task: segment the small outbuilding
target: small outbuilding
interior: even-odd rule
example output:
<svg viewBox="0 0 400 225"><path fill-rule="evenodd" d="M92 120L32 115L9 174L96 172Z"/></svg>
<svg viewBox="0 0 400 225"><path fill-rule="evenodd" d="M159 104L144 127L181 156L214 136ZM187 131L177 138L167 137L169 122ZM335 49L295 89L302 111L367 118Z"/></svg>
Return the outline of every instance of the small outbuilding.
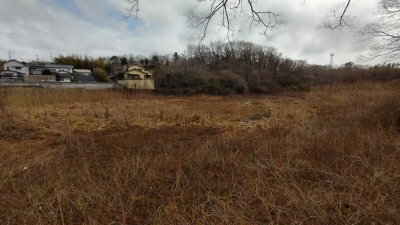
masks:
<svg viewBox="0 0 400 225"><path fill-rule="evenodd" d="M24 81L24 74L20 72L11 70L5 70L0 72L0 81L5 82L11 82L20 81Z"/></svg>
<svg viewBox="0 0 400 225"><path fill-rule="evenodd" d="M56 81L61 82L65 82L67 83L72 82L73 78L73 74L67 71L60 71L56 73Z"/></svg>

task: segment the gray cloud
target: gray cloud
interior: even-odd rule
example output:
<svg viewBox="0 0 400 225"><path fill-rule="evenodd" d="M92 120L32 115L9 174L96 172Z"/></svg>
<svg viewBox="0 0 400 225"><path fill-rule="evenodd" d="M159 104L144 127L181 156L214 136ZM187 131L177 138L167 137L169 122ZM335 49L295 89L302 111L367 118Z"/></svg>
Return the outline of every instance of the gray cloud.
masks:
<svg viewBox="0 0 400 225"><path fill-rule="evenodd" d="M186 15L193 6L200 7L196 0L143 0L138 18L133 17L128 20L122 20L128 6L126 0L71 0L79 11L79 13L67 9L51 0L7 0L0 6L0 58L7 58L8 50L12 50L17 58L24 60L33 60L37 54L42 58L48 60L51 54L77 54L95 56L108 56L116 54L149 54L156 52L163 54L184 51L187 44L197 42L192 37L196 32L189 28ZM271 34L272 38L268 39L256 28L249 32L243 18L238 18L235 24L241 31L235 32L231 40L244 40L275 47L286 56L296 59L304 59L311 63L325 64L329 62L329 53L336 52L336 63L344 63L350 61L357 61L357 57L367 51L371 43L363 42L356 42L359 38L355 31L364 25L374 20L374 12L378 0L371 0L355 1L349 13L356 17L354 31L331 32L318 27L332 8L339 6L344 0L334 0L330 1L322 0L269 0L258 2L258 6L279 12L286 22ZM208 41L223 40L224 33L215 21L208 33Z"/></svg>

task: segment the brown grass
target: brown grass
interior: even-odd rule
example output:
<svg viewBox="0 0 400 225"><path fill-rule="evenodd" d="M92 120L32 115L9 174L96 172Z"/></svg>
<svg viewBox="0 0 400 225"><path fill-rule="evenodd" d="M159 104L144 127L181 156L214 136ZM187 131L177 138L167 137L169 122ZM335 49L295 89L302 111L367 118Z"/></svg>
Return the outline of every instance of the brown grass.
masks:
<svg viewBox="0 0 400 225"><path fill-rule="evenodd" d="M0 224L259 224L400 224L400 101L399 82L385 83L364 83L316 88L307 94L287 94L279 96L191 97L168 97L107 91L26 89L0 89L1 97L0 144Z"/></svg>

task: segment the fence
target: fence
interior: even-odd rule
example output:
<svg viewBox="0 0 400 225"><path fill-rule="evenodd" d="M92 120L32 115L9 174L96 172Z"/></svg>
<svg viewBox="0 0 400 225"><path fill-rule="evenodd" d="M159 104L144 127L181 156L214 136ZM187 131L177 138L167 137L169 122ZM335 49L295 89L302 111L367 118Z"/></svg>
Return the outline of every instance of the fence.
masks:
<svg viewBox="0 0 400 225"><path fill-rule="evenodd" d="M29 83L23 82L0 82L0 87L28 87L49 88L59 88L72 89L76 88L91 89L108 89L117 88L118 86L113 83L83 83L85 84L77 83L69 83L49 82L38 82L34 83L34 82Z"/></svg>

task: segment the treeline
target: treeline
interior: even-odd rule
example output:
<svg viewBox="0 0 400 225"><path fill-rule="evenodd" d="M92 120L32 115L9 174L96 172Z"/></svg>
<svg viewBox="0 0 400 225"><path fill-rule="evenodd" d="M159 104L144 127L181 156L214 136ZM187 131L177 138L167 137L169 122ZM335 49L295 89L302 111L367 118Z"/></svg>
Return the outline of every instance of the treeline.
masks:
<svg viewBox="0 0 400 225"><path fill-rule="evenodd" d="M246 42L240 42L224 43L216 42L209 45L189 45L185 53L179 56L176 52L169 61L162 63L159 62L153 63L154 59L158 59L158 56L152 56L151 64L158 65L155 75L157 90L166 93L176 93L193 94L198 93L221 94L228 94L252 92L259 93L269 93L279 91L280 89L289 88L296 90L308 90L310 86L303 78L304 71L306 67L306 61L301 61L291 60L283 57L276 49Z"/></svg>
<svg viewBox="0 0 400 225"><path fill-rule="evenodd" d="M143 56L132 56L134 55L126 56L113 56L109 58L104 57L100 57L96 58L85 56L83 57L78 55L64 56L60 55L54 59L54 63L64 65L73 65L75 69L89 69L93 71L97 68L105 71L109 74L115 74L119 72L123 71L124 65L136 64L140 64L142 65L151 67L150 62L154 62L149 59ZM162 57L159 55L160 61L157 60L157 62L161 62Z"/></svg>
<svg viewBox="0 0 400 225"><path fill-rule="evenodd" d="M156 88L160 92L174 94L196 94L200 93L213 94L270 93L288 90L308 91L312 85L327 84L338 82L353 82L361 80L388 80L400 78L400 70L396 64L383 64L368 68L355 65L350 62L338 68L330 68L329 66L311 65L301 60L294 60L284 57L274 48L247 42L234 42L228 43L216 42L208 45L189 45L184 54L161 55L155 54L149 57L141 56L114 56L110 58L95 58L76 56L62 56L55 58L55 63L73 65L78 69L93 69L98 68L105 71L109 74L116 74L124 69L123 65L140 64L149 70L153 70Z"/></svg>
<svg viewBox="0 0 400 225"><path fill-rule="evenodd" d="M87 69L94 70L94 68L99 68L103 70L110 70L111 67L107 64L107 59L103 57L95 58L90 57L86 56L83 57L78 55L74 55L70 56L59 56L55 58L54 59L54 63L58 64L67 65L73 65L75 69Z"/></svg>
<svg viewBox="0 0 400 225"><path fill-rule="evenodd" d="M391 63L381 64L366 68L355 65L352 63L347 63L336 69L332 69L326 66L320 66L312 65L308 66L308 71L307 75L309 80L310 80L315 84L328 84L338 82L346 83L350 83L363 80L374 80L387 81L400 78L400 69L397 64Z"/></svg>
<svg viewBox="0 0 400 225"><path fill-rule="evenodd" d="M310 65L301 60L293 60L283 57L276 49L247 42L217 43L206 45L189 45L185 54L179 55L175 53L168 61L159 62L159 56L153 56L150 62L151 65L156 65L156 82L157 90L165 93L188 94L204 93L215 94L230 94L251 92L256 93L270 93L288 90L308 91L312 85L340 82L352 82L369 79L387 80L400 78L400 71L395 64L387 64L366 68L349 63L334 69L327 66Z"/></svg>

